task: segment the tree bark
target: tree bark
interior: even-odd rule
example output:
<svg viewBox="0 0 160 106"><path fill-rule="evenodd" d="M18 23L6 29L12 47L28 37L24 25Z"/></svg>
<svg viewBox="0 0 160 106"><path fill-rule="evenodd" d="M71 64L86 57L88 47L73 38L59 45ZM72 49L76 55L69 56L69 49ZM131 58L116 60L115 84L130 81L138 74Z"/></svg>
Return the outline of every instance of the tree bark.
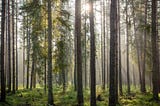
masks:
<svg viewBox="0 0 160 106"><path fill-rule="evenodd" d="M129 71L130 73L129 68L129 36L128 23L128 9L127 11L128 7L128 1L126 0L126 34L127 40L126 38L127 42L127 50L126 54L127 58L126 56L127 60L127 88L128 92L127 90L128 94L130 94L130 75Z"/></svg>
<svg viewBox="0 0 160 106"><path fill-rule="evenodd" d="M12 75L12 79L13 77L12 82L13 86L12 87L13 93L15 93L15 88L16 90L15 85L15 40L14 42L15 38L15 28L14 15L15 11L14 13L15 6L13 5L15 5L15 1L13 0L12 1L12 58L13 56L12 61L12 72L13 70Z"/></svg>
<svg viewBox="0 0 160 106"><path fill-rule="evenodd" d="M10 0L8 0L8 78L9 76L8 81L8 92L11 92L11 32L10 19Z"/></svg>
<svg viewBox="0 0 160 106"><path fill-rule="evenodd" d="M16 1L16 90L18 90L18 41L17 43L18 37L18 3Z"/></svg>
<svg viewBox="0 0 160 106"><path fill-rule="evenodd" d="M110 36L110 80L109 95L109 106L116 106L116 101L117 103L116 98L117 98L116 95L116 86L115 88L116 84L116 44L117 40L116 42L117 34L117 1L115 0L111 0L111 4L110 17L110 33L111 31Z"/></svg>
<svg viewBox="0 0 160 106"><path fill-rule="evenodd" d="M91 106L96 106L96 73L95 58L95 54L96 56L95 49L96 51L95 46L95 39L94 24L94 19L93 4L93 0L89 0L89 4L91 8L90 9L89 15L90 25L90 33L91 37L90 44L91 48L90 46L90 54L91 52L90 57L90 69L91 83L91 100L90 102Z"/></svg>
<svg viewBox="0 0 160 106"><path fill-rule="evenodd" d="M5 29L5 9L6 5L5 0L2 0L2 10L1 25L1 101L4 102L5 102L6 96L6 91L5 88L6 90L5 77L4 62L4 43Z"/></svg>
<svg viewBox="0 0 160 106"><path fill-rule="evenodd" d="M143 59L143 64L142 68L143 66L142 75L142 93L145 93L146 91L146 85L145 81L146 77L145 79L146 65L146 36L147 32L145 31L147 31L145 27L144 32L144 42L143 53L144 53L142 57L143 57L142 61ZM144 23L146 27L147 24L147 4L148 0L145 0L145 22Z"/></svg>
<svg viewBox="0 0 160 106"><path fill-rule="evenodd" d="M119 92L121 96L123 95L122 88L122 78L121 65L121 33L120 20L120 4L119 0L118 1L118 31L119 35L118 33L119 39Z"/></svg>
<svg viewBox="0 0 160 106"><path fill-rule="evenodd" d="M158 49L158 45L157 41L158 37L157 32L157 27L156 23L157 17L156 19L157 13L157 0L152 0L152 35L151 39L152 45L152 63L153 65L152 70L153 74L152 75L153 91L153 99L155 100L159 100L158 94L159 92L159 86L157 86L159 81L159 58L156 57L159 57Z"/></svg>
<svg viewBox="0 0 160 106"><path fill-rule="evenodd" d="M87 53L86 55L87 51L86 42L87 44L86 40L87 32L86 23L87 19L86 10L85 8L85 26L84 24L85 29L84 34L85 32L84 36L85 34L85 39L84 37L85 43L85 61L84 65L86 66L84 66L85 72L85 90L87 87L87 83L88 85L87 80L88 80L87 77L87 55L86 57ZM86 0L85 1L85 5L87 3Z"/></svg>
<svg viewBox="0 0 160 106"><path fill-rule="evenodd" d="M54 101L52 87L52 19L51 4L51 0L48 0L48 105L54 105Z"/></svg>
<svg viewBox="0 0 160 106"><path fill-rule="evenodd" d="M77 63L77 94L78 104L79 106L83 106L84 104L83 96L83 92L82 77L82 59L81 44L81 0L76 0L75 3L75 32L77 40L77 61L76 59Z"/></svg>
<svg viewBox="0 0 160 106"><path fill-rule="evenodd" d="M27 16L27 79L26 86L27 90L29 87L29 74L30 60L30 44L31 46L30 41L30 31L28 22L29 20Z"/></svg>
<svg viewBox="0 0 160 106"><path fill-rule="evenodd" d="M106 50L105 51L106 47L105 49L106 41L105 43L106 39L106 36L105 38L106 34L105 23L105 0L103 0L103 42L104 40L103 44L104 42L103 49L103 56L104 54L103 59L103 63L104 61L103 65L104 63L103 68L103 88L102 86L103 90L105 90L106 78L106 52L105 54Z"/></svg>

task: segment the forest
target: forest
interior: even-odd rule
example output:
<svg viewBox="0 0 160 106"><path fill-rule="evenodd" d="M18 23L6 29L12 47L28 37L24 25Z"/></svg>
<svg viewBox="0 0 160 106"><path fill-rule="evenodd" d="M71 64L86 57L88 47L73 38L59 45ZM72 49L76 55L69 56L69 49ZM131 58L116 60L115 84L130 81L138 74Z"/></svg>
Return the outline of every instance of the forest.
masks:
<svg viewBox="0 0 160 106"><path fill-rule="evenodd" d="M1 0L0 3L0 82L0 106L160 106L160 32L160 0Z"/></svg>

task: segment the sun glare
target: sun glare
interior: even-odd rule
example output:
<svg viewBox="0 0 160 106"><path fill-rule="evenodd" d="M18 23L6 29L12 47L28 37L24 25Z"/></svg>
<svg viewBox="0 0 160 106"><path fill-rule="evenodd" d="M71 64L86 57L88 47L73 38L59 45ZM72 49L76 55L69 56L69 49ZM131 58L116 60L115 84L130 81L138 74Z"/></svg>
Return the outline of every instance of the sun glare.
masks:
<svg viewBox="0 0 160 106"><path fill-rule="evenodd" d="M90 6L87 2L84 6L85 10L88 11L90 10Z"/></svg>

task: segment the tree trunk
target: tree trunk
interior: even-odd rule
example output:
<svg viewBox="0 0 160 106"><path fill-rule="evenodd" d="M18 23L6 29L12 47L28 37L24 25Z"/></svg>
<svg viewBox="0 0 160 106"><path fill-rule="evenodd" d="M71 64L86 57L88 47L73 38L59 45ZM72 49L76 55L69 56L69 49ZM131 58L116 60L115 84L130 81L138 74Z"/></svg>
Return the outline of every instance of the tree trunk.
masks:
<svg viewBox="0 0 160 106"><path fill-rule="evenodd" d="M17 30L18 26L17 27L18 23L18 3L16 1L16 90L18 90L18 49L17 45L18 47L18 41L17 43L18 37L18 28Z"/></svg>
<svg viewBox="0 0 160 106"><path fill-rule="evenodd" d="M85 37L85 40L84 38L85 42L85 63L83 64L85 64L84 68L85 72L85 90L87 87L87 83L88 85L87 80L88 82L87 75L87 59L86 52L87 54L86 50L87 50L86 44L86 40L87 32L86 23L87 19L86 10L85 11L85 23L84 28L85 26L85 33L84 31L85 35L84 33ZM85 5L87 3L86 0L85 1Z"/></svg>
<svg viewBox="0 0 160 106"><path fill-rule="evenodd" d="M119 39L119 92L121 96L123 95L122 88L122 78L121 65L121 33L120 20L120 4L119 0L118 1L118 31L119 35L118 33Z"/></svg>
<svg viewBox="0 0 160 106"><path fill-rule="evenodd" d="M74 90L77 91L77 37L75 33L74 40Z"/></svg>
<svg viewBox="0 0 160 106"><path fill-rule="evenodd" d="M110 17L110 33L111 31L110 36L110 81L109 96L109 106L116 106L116 101L117 103L116 98L117 98L116 95L116 47L117 39L116 41L117 35L117 1L115 0L111 0L111 4Z"/></svg>
<svg viewBox="0 0 160 106"><path fill-rule="evenodd" d="M96 56L95 49L95 40L94 25L94 20L93 5L93 0L89 0L89 4L91 8L90 9L89 15L90 25L90 33L91 37L90 44L91 48L90 46L90 54L91 52L90 57L90 69L91 83L91 100L90 102L91 106L96 106L96 70L95 61L96 63L95 58L95 54Z"/></svg>
<svg viewBox="0 0 160 106"><path fill-rule="evenodd" d="M118 103L118 40L119 42L118 37L119 32L118 29L119 31L118 27L118 23L119 25L118 20L118 4L117 5L117 9L116 7L117 11L117 16L116 14L117 18L117 21L116 19L117 25L117 37L114 39L116 40L115 43L116 41L115 46L115 50L116 48L115 53L116 51L115 56L115 64L116 62L115 71L116 69L115 78L115 84L116 82L115 87L115 98L117 105ZM118 1L116 2L118 3Z"/></svg>
<svg viewBox="0 0 160 106"><path fill-rule="evenodd" d="M30 41L30 31L28 21L29 21L27 16L27 78L26 87L28 90L29 86L29 74L30 60L30 44L31 46Z"/></svg>
<svg viewBox="0 0 160 106"><path fill-rule="evenodd" d="M127 40L126 38L127 42L127 52L126 57L127 55L126 59L127 57L127 87L128 91L127 91L129 95L130 93L130 75L129 71L130 73L129 68L129 36L128 23L128 9L127 11L128 7L128 1L126 0L126 34Z"/></svg>
<svg viewBox="0 0 160 106"><path fill-rule="evenodd" d="M25 50L25 32L23 28L23 89L25 85L25 53L26 55Z"/></svg>
<svg viewBox="0 0 160 106"><path fill-rule="evenodd" d="M30 88L32 91L33 85L34 80L33 82L34 79L34 75L35 67L35 63L34 52L33 50L32 59L32 66L31 75L30 79L31 77L30 82Z"/></svg>
<svg viewBox="0 0 160 106"><path fill-rule="evenodd" d="M103 0L101 2L101 66L102 76L101 74L102 78L102 90L103 88L104 80L103 82L104 78L103 79L104 75L103 77L104 72L104 58L103 60L104 57L103 52L104 54L103 49L103 27L104 29L103 24Z"/></svg>
<svg viewBox="0 0 160 106"><path fill-rule="evenodd" d="M62 73L63 85L63 93L65 93L66 89L66 81L65 74L65 70L66 69L62 68Z"/></svg>
<svg viewBox="0 0 160 106"><path fill-rule="evenodd" d="M52 87L52 19L51 4L51 0L48 0L48 105L54 105L54 101Z"/></svg>
<svg viewBox="0 0 160 106"><path fill-rule="evenodd" d="M47 84L47 69L46 64L47 66L46 61L46 57L44 61L45 62L44 65L44 90L46 94Z"/></svg>
<svg viewBox="0 0 160 106"><path fill-rule="evenodd" d="M103 90L105 90L106 79L105 81L106 77L106 55L105 50L106 52L105 47L106 43L105 45L106 38L105 40L106 36L105 38L106 34L105 23L105 0L103 0L103 38L104 42L102 43L104 43L103 48L103 56L104 54L103 59L104 64L103 62L104 65L102 66L104 66L103 69L103 88L102 86Z"/></svg>
<svg viewBox="0 0 160 106"><path fill-rule="evenodd" d="M142 57L143 57L142 61L143 59L143 65L142 68L143 66L142 75L142 93L145 93L146 91L145 77L146 67L146 37L147 31L145 27L144 32L144 42L143 53L144 53ZM145 3L145 23L144 23L146 27L147 23L147 4L148 0L146 0Z"/></svg>
<svg viewBox="0 0 160 106"><path fill-rule="evenodd" d="M15 38L15 35L14 30L15 32L14 23L15 25L14 20L14 15L15 11L14 13L15 5L14 7L15 2L16 1L12 0L12 58L13 56L12 61L12 70L13 68L12 77L13 78L12 81L13 86L12 87L13 93L15 93L15 88L16 90L15 85L15 40L14 42Z"/></svg>
<svg viewBox="0 0 160 106"><path fill-rule="evenodd" d="M152 70L153 74L152 75L153 91L153 99L155 100L159 100L158 94L159 92L159 86L157 86L159 81L159 58L156 57L159 57L158 49L158 45L157 41L158 37L157 32L157 27L156 23L157 17L156 19L157 13L157 0L152 0L152 35L151 39L152 45L152 63L153 65Z"/></svg>
<svg viewBox="0 0 160 106"><path fill-rule="evenodd" d="M84 105L83 96L83 92L82 77L82 61L81 46L81 0L76 0L75 5L75 32L77 40L77 94L78 104L79 106L83 106Z"/></svg>
<svg viewBox="0 0 160 106"><path fill-rule="evenodd" d="M46 61L47 63L47 58L45 56L44 63L44 90L46 94L47 84L47 66ZM47 44L46 46L47 42L46 44L47 40L47 37L46 39L47 35L46 36L47 32L45 28L45 36L44 34L45 38L45 44L44 45L46 49ZM46 19L46 21L47 21L47 20Z"/></svg>
<svg viewBox="0 0 160 106"><path fill-rule="evenodd" d="M8 78L9 76L8 81L8 92L11 92L11 32L10 19L10 0L8 0Z"/></svg>
<svg viewBox="0 0 160 106"><path fill-rule="evenodd" d="M5 88L6 90L5 77L4 62L4 43L5 29L5 5L6 7L5 3L6 5L5 0L2 0L2 12L1 16L2 14L1 19L1 101L4 102L5 102L6 96L6 91Z"/></svg>

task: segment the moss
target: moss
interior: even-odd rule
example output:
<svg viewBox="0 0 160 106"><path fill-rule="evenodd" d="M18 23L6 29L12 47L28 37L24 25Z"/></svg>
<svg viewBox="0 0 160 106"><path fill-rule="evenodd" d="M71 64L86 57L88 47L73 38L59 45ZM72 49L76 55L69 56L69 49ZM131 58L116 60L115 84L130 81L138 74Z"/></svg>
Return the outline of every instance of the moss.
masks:
<svg viewBox="0 0 160 106"><path fill-rule="evenodd" d="M45 94L43 88L36 88L38 89L28 90L24 89L24 90L21 89L14 94L10 93L11 94L7 94L6 101L7 99L6 103L0 103L0 106L26 106L27 104L33 106L46 106L47 102L47 93ZM142 94L136 90L134 91L133 91L131 95L127 95L125 92L124 95L119 97L119 104L116 106L160 106L160 103L155 101L150 101L151 97L152 99L152 94L149 92L145 94ZM54 98L56 106L75 106L77 105L77 101L76 97L77 93L75 92L73 87L70 86L67 88L65 93L64 94L61 86L58 86L54 88ZM101 96L103 100L101 101L97 101L97 106L107 106L108 104L108 98L109 96L108 89L105 91L99 88L97 90L97 95L101 95ZM89 106L90 104L90 93L89 89L87 89L83 91L84 93L84 106Z"/></svg>

